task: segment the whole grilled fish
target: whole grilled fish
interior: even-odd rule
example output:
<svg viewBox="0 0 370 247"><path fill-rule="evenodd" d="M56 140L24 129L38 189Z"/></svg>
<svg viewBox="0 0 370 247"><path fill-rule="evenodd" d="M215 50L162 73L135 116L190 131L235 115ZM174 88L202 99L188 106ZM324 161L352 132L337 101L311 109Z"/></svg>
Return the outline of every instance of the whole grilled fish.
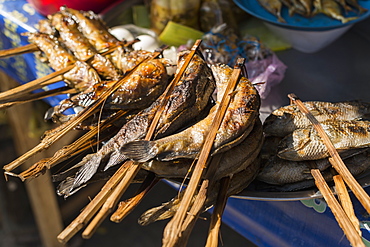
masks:
<svg viewBox="0 0 370 247"><path fill-rule="evenodd" d="M202 120L188 128L176 134L152 141L136 141L126 144L121 148L121 152L129 158L141 162L145 162L155 157L159 160L164 161L172 160L180 158L187 158L194 159L199 153L210 130L211 124L214 118L220 102L218 100L215 106L211 110L208 116ZM248 79L242 77L238 83L235 92L217 133L213 144L212 151L213 154L227 150L240 143L251 131L255 121L259 116L260 99L257 91ZM226 76L219 76L219 78L224 78L224 81L218 81L217 84L220 89L218 93L224 92L223 86L226 87L233 69L227 66L220 67L214 66L212 68L214 74L220 73Z"/></svg>
<svg viewBox="0 0 370 247"><path fill-rule="evenodd" d="M359 17L344 17L341 12L341 8L339 4L334 0L321 0L322 5L321 10L322 13L334 19L336 19L342 22L342 23L346 23L353 20L357 19Z"/></svg>
<svg viewBox="0 0 370 247"><path fill-rule="evenodd" d="M313 161L289 161L280 159L275 156L274 160L267 163L266 167L264 167L258 175L256 179L263 182L273 185L278 185L274 188L280 191L294 191L308 188L314 186L314 182L310 170L311 165L307 162L313 162L317 169L321 170L324 177L327 182L332 181L333 173L330 169L332 169L328 160L324 159ZM349 153L347 157L346 154L341 155L344 162L351 173L355 176L359 176L370 167L369 150L367 149L353 150L353 154Z"/></svg>
<svg viewBox="0 0 370 247"><path fill-rule="evenodd" d="M216 172L213 179L217 179L228 176L243 170L256 159L260 151L263 141L261 121L257 120L253 129L249 135L239 144L227 151L223 152ZM183 178L191 175L191 168L194 162L192 159L178 159L164 162L155 159L148 162L143 163L142 168L155 173L158 177L171 178Z"/></svg>
<svg viewBox="0 0 370 247"><path fill-rule="evenodd" d="M327 148L323 141L316 131L313 126L302 129L297 129L290 134L283 138L279 144L278 156L284 159L296 161L305 160L315 160L328 157L329 155ZM335 120L328 120L321 123L322 127L335 147L339 152L353 148L370 147L370 121L342 120L343 121Z"/></svg>
<svg viewBox="0 0 370 247"><path fill-rule="evenodd" d="M162 136L175 131L197 116L206 106L215 87L214 80L211 71L203 59L197 55L195 55L186 69L184 73L176 85L165 107L157 126L156 132L156 136ZM100 166L105 170L126 160L126 157L120 152L121 146L128 142L139 139L144 138L157 111L164 97L163 94L147 108L136 115L122 127L118 133L111 139L96 153L87 155L81 162L81 167L74 179L73 186L67 190L71 193L81 185L82 185L94 175ZM187 50L180 55L181 64L189 53Z"/></svg>
<svg viewBox="0 0 370 247"><path fill-rule="evenodd" d="M266 9L269 12L277 17L279 22L285 23L286 22L283 17L282 19L281 12L282 4L280 1L272 0L258 0L258 1L262 7Z"/></svg>
<svg viewBox="0 0 370 247"><path fill-rule="evenodd" d="M335 120L345 120L368 119L370 116L370 104L368 103L355 101L331 103L331 102L308 101L303 103L314 116L320 122L330 119ZM311 123L307 117L301 112L295 104L288 105L275 110L267 117L264 123L264 132L266 136L278 136L283 137L298 128L305 128L311 125Z"/></svg>

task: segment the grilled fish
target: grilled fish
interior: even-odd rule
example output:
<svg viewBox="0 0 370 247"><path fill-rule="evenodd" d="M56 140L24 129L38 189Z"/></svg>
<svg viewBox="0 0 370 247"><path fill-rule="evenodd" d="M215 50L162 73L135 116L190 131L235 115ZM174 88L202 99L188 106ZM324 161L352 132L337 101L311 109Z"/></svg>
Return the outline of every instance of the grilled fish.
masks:
<svg viewBox="0 0 370 247"><path fill-rule="evenodd" d="M188 128L176 134L152 141L135 141L122 146L121 151L125 156L136 161L145 162L156 157L158 160L165 161L181 158L187 158L194 159L199 153L204 143L206 137L210 130L211 124L214 118L219 104L218 100L208 116L202 120ZM238 144L251 132L254 123L259 113L260 99L257 91L248 79L242 77L237 85L234 95L231 101L224 118L214 140L212 151L213 154L227 150ZM216 82L219 90L218 93L224 92L223 87L227 86L232 70L230 67L222 67L212 66L214 74L221 73L223 76L218 77L226 80Z"/></svg>
<svg viewBox="0 0 370 247"><path fill-rule="evenodd" d="M215 87L214 80L211 72L204 60L197 55L195 55L181 78L176 85L172 93L157 125L156 136L162 136L175 131L200 113L206 106ZM81 168L77 173L74 179L73 186L67 190L71 193L81 185L90 179L96 172L100 165L105 170L126 160L126 157L120 152L121 146L128 142L139 139L144 138L149 128L155 114L158 110L165 95L161 95L153 104L139 113L124 125L116 135L111 139L96 153L87 155L80 163ZM180 54L180 61L183 61L189 53L188 51Z"/></svg>
<svg viewBox="0 0 370 247"><path fill-rule="evenodd" d="M286 22L283 17L282 19L281 12L282 4L280 1L272 0L258 0L258 1L262 7L266 9L269 12L277 17L279 22L285 23Z"/></svg>
<svg viewBox="0 0 370 247"><path fill-rule="evenodd" d="M328 157L329 154L325 144L314 128L313 126L302 129L296 129L293 133L286 136L279 144L278 156L284 159L296 161L305 160L314 160ZM342 120L343 121L335 120L328 120L321 123L322 127L335 147L339 152L353 148L361 148L370 146L370 121Z"/></svg>
<svg viewBox="0 0 370 247"><path fill-rule="evenodd" d="M223 153L215 174L213 179L217 179L231 175L244 169L252 162L256 159L260 151L263 142L262 131L262 124L258 119L251 133L238 145ZM191 159L180 159L164 162L155 159L142 164L142 168L155 173L158 177L171 178L182 178L190 176L192 167L194 161Z"/></svg>
<svg viewBox="0 0 370 247"><path fill-rule="evenodd" d="M336 102L338 103L324 102L311 101L303 103L314 116L320 122L330 119L335 120L345 120L368 119L370 116L370 104L368 103L355 101L347 102ZM307 117L301 112L295 104L285 106L275 110L267 117L264 123L264 132L266 136L278 136L283 137L298 128L305 128L311 125L311 123Z"/></svg>
<svg viewBox="0 0 370 247"><path fill-rule="evenodd" d="M325 179L328 182L332 180L333 172L329 169L332 169L328 159L324 159L313 161L289 161L281 159L275 156L272 160L268 161L267 165L263 168L255 179L272 185L277 185L273 188L282 191L294 191L308 188L314 186L313 178L310 172L310 168L313 164L308 162L314 162L313 165L322 172ZM344 162L350 171L354 176L358 176L365 172L370 167L369 151L366 147L365 149L353 150L353 153L341 155Z"/></svg>

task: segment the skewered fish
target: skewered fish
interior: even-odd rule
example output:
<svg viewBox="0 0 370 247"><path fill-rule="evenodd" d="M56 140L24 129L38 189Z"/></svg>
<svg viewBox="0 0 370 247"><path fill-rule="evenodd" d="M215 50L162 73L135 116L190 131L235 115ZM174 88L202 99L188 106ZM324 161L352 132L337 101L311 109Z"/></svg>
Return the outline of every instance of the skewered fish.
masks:
<svg viewBox="0 0 370 247"><path fill-rule="evenodd" d="M320 122L330 119L335 120L346 120L369 119L370 115L370 104L365 102L352 101L348 102L336 102L338 103L324 102L311 101L303 103L314 116ZM266 136L279 136L283 137L290 133L297 128L306 128L312 124L302 112L298 108L294 103L274 110L266 119L264 123L264 132Z"/></svg>
<svg viewBox="0 0 370 247"><path fill-rule="evenodd" d="M215 174L213 178L217 179L231 175L244 169L257 158L262 145L262 123L257 119L252 131L242 142L229 150L223 153ZM143 163L142 168L157 174L157 176L167 178L183 178L189 175L190 177L191 170L194 161L191 159L178 159L164 162L153 159L148 162Z"/></svg>
<svg viewBox="0 0 370 247"><path fill-rule="evenodd" d="M137 141L128 143L121 147L121 152L129 158L140 162L144 162L156 157L159 160L165 161L180 158L190 158L194 159L198 155L207 135L210 130L210 123L213 121L219 102L218 100L215 105L211 110L210 114L202 120L188 128L176 134L152 141ZM251 131L254 123L259 113L260 99L256 90L247 78L242 77L239 82L235 91L232 99L215 138L212 151L213 154L227 150L240 143ZM232 70L230 67L222 66L222 68L214 66L212 68L215 74L221 73L222 81L218 80L217 87L220 88L218 99L223 94L224 88L230 77Z"/></svg>
<svg viewBox="0 0 370 247"><path fill-rule="evenodd" d="M329 154L325 144L314 128L313 126L303 129L296 129L293 133L286 136L279 144L278 156L284 159L296 161L305 160L314 160L328 157ZM353 148L357 148L368 147L370 144L370 122L366 121L344 120L340 121L328 120L320 123L335 147L339 152Z"/></svg>
<svg viewBox="0 0 370 247"><path fill-rule="evenodd" d="M174 131L182 126L200 113L206 106L215 87L211 71L203 60L197 55L195 55L172 93L164 112L162 115L157 127L156 135L161 136ZM164 96L162 95L146 109L139 113L123 126L116 136L109 140L97 153L88 155L81 161L82 167L77 173L72 187L70 188L69 193L73 193L76 188L90 179L96 172L100 165L105 170L111 167L122 162L126 159L125 155L121 153L120 148L127 142L139 139L144 137ZM184 52L181 56L181 60L185 58L188 52Z"/></svg>

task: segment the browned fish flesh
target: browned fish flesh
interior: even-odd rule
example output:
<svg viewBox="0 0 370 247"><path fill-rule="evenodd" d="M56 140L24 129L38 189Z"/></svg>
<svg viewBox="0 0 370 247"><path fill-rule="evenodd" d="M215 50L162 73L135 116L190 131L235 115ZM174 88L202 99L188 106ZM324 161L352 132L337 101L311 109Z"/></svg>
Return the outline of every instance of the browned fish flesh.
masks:
<svg viewBox="0 0 370 247"><path fill-rule="evenodd" d="M345 120L368 119L370 116L370 104L365 102L354 101L331 103L332 102L309 101L303 103L314 116L320 122L330 119L335 120ZM266 119L264 123L264 132L266 136L278 136L283 137L298 128L305 128L311 125L311 123L307 117L301 112L295 104L291 104L274 110Z"/></svg>
<svg viewBox="0 0 370 247"><path fill-rule="evenodd" d="M181 158L188 158L192 159L196 158L199 153L210 130L210 127L218 107L219 101L217 101L215 106L211 110L208 116L199 122L180 132L163 138L151 141L136 141L126 144L121 148L121 152L129 158L139 162L145 162L154 158L163 161L171 160ZM231 101L213 143L212 154L225 151L240 143L251 131L255 121L259 115L260 100L258 92L247 78L242 77L238 83ZM217 82L218 93L224 92L219 85L227 86L232 70L230 67L222 67L212 66L214 74L220 73L225 76L219 77L226 80Z"/></svg>
<svg viewBox="0 0 370 247"><path fill-rule="evenodd" d="M296 161L305 160L315 160L328 157L329 154L325 144L314 128L313 126L302 129L297 129L290 134L283 138L279 145L278 156L284 159ZM335 120L328 120L320 123L336 149L340 152L344 150L355 148L370 147L370 121L342 120L343 121Z"/></svg>

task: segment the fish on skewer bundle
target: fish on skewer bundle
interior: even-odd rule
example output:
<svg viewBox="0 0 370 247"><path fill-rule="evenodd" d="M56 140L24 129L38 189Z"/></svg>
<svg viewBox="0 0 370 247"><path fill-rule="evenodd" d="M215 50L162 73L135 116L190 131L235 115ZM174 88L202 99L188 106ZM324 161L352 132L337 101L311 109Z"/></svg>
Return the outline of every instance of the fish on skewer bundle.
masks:
<svg viewBox="0 0 370 247"><path fill-rule="evenodd" d="M305 115L298 109L296 105L288 105L273 111L266 119L264 123L264 133L266 137L261 153L264 166L256 179L272 185L277 185L276 189L283 190L297 190L314 186L314 182L309 170L314 166L324 173L326 179L330 181L333 176L328 159L329 155L327 150L322 140L314 129ZM366 102L352 101L331 103L329 102L308 101L303 103L320 123L323 128L342 158L346 165L353 175L359 175L365 172L369 167L369 161L367 163L369 142L366 140L369 133L369 123L370 104Z"/></svg>

